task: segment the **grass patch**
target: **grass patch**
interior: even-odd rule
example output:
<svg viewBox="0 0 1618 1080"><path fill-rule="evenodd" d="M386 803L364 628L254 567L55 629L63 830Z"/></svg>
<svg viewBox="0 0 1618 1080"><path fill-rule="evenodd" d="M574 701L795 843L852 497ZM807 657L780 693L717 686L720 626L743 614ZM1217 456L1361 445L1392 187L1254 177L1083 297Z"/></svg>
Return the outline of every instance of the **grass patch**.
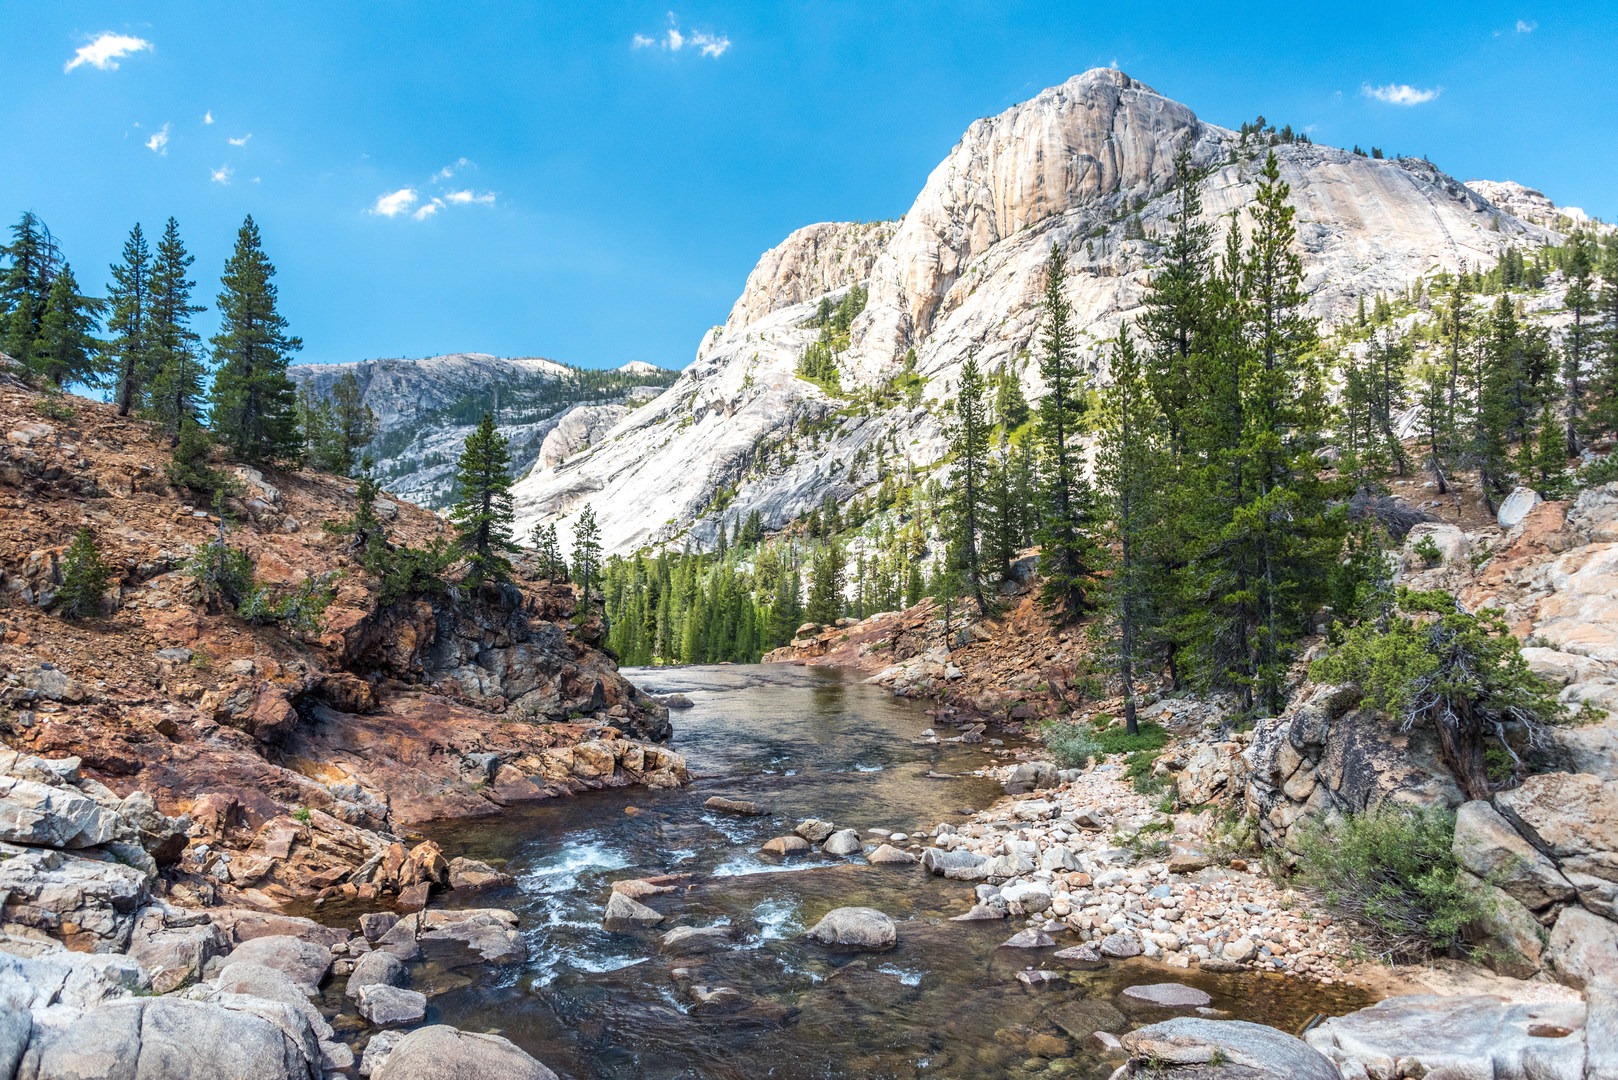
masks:
<svg viewBox="0 0 1618 1080"><path fill-rule="evenodd" d="M1042 734L1046 747L1057 764L1063 768L1083 768L1092 757L1099 756L1102 752L1100 745L1083 726L1059 721L1053 721L1043 725Z"/></svg>
<svg viewBox="0 0 1618 1080"><path fill-rule="evenodd" d="M1099 727L1095 729L1094 739L1103 754L1132 754L1142 751L1154 751L1162 749L1168 741L1168 732L1157 723L1147 722L1139 725L1138 734L1129 735L1122 726Z"/></svg>

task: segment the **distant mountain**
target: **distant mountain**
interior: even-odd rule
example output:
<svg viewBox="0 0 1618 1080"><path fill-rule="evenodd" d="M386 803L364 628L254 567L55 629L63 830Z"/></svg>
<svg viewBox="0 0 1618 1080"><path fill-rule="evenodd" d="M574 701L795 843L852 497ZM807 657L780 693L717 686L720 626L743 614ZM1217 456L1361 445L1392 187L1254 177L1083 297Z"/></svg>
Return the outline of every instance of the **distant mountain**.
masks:
<svg viewBox="0 0 1618 1080"><path fill-rule="evenodd" d="M493 411L500 429L512 440L515 475L521 476L542 457L553 466L589 444L593 437L671 384L678 374L638 360L611 371L581 369L540 357L500 358L478 353L462 353L419 359L382 359L343 364L301 364L288 370L295 383L325 397L344 372L352 372L361 387L363 400L378 415L379 433L369 450L385 489L425 506L442 510L452 498L454 465L466 436L486 411Z"/></svg>
<svg viewBox="0 0 1618 1080"><path fill-rule="evenodd" d="M1052 244L1063 246L1071 269L1067 293L1094 378L1106 381L1098 344L1137 313L1160 248L1151 237L1168 229L1176 150L1191 146L1207 218L1220 228L1252 198L1265 155L1273 147L1291 192L1312 312L1329 321L1348 316L1361 296L1404 289L1423 274L1491 265L1507 247L1554 243L1578 216L1522 185L1481 181L1466 186L1424 159L1377 159L1265 131L1238 132L1201 121L1192 110L1119 71L1097 68L968 128L899 222L815 224L799 230L761 257L726 322L707 333L694 361L657 400L624 416L584 450L537 468L517 486L519 527L558 520L564 534L584 503L593 503L609 551L667 542L710 544L721 524L758 511L766 527L779 527L831 497L843 501L875 484L886 469L934 464L944 458L943 417L964 360L973 353L987 372L1008 364L1032 401L1044 392L1033 359L1042 273ZM797 376L798 359L819 333L810 316L857 284L869 293L838 358L840 393Z"/></svg>

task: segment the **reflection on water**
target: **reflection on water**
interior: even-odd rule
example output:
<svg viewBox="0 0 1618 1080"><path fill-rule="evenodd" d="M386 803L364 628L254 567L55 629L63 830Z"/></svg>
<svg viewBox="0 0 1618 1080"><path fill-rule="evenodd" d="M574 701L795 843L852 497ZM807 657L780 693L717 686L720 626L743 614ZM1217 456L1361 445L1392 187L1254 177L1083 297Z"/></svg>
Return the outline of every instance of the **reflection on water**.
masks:
<svg viewBox="0 0 1618 1080"><path fill-rule="evenodd" d="M1068 972L1047 953L996 948L1020 923L948 923L970 905L971 889L910 867L879 867L817 854L783 863L757 849L804 817L821 817L840 826L911 833L960 818L997 797L997 785L964 774L990 760L980 747L915 742L929 721L921 707L839 674L795 667L723 667L627 672L651 693L685 693L696 705L675 715L676 743L698 780L683 792L617 790L529 806L488 821L450 824L432 831L448 854L505 860L518 885L464 902L512 907L522 916L531 959L515 978L484 975L456 980L431 1004L430 1021L504 1033L566 1076L612 1078L713 1078L1107 1076L1112 1069L1087 1045L1089 1033L1160 1019L1163 1014L1118 1015L1118 991L1137 982L1184 981L1203 987L1228 1014L1294 1029L1316 1012L1341 1012L1365 1003L1354 991L1313 987L1272 977L1174 972L1140 961L1092 973ZM898 948L877 956L838 956L801 941L802 932L829 909L868 904L901 920ZM693 875L674 892L645 899L668 917L662 926L642 934L608 934L599 923L612 880L667 873ZM716 953L675 960L657 953L660 934L677 925L728 927L733 939ZM758 801L772 810L768 818L745 818L710 812L701 804L713 794ZM1049 966L1067 976L1057 989L1028 993L1015 977L1026 966ZM703 1006L703 995L723 986L740 994Z"/></svg>

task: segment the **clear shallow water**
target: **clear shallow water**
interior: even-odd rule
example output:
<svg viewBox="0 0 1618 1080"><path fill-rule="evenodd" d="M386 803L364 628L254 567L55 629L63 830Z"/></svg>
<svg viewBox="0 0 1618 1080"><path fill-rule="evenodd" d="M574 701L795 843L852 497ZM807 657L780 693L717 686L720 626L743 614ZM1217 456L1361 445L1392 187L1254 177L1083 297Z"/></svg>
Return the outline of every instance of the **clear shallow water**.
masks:
<svg viewBox="0 0 1618 1080"><path fill-rule="evenodd" d="M582 1079L1106 1076L1112 1069L1086 1045L1087 1016L1116 1031L1168 1015L1134 1011L1122 1025L1113 1009L1124 986L1178 980L1201 986L1231 1015L1294 1030L1316 1012L1339 1013L1369 1002L1356 992L1255 975L1208 976L1137 961L1090 974L1069 971L1043 951L997 949L1021 922L948 923L971 905L971 886L931 877L918 867L879 867L817 854L781 863L757 849L804 817L820 817L846 827L907 832L961 819L999 796L994 782L961 775L991 760L979 747L914 742L930 722L922 707L834 672L774 665L626 671L651 693L685 693L696 707L676 713L674 747L685 755L697 782L682 791L617 790L522 807L497 818L430 829L448 854L503 860L519 884L466 902L509 907L521 914L532 956L521 968L424 971L434 990L428 1021L504 1033L562 1074ZM897 949L861 957L832 954L800 938L831 907L868 904L901 921ZM669 873L692 875L677 891L645 900L667 916L662 926L640 934L608 934L599 925L612 880ZM676 960L658 954L657 939L674 925L729 927L735 943L714 955ZM708 811L701 804L713 794L758 801L772 810L768 818L746 818ZM742 1008L704 1014L691 987L730 988L746 996ZM1015 980L1019 969L1046 966L1067 976L1059 988L1030 993Z"/></svg>

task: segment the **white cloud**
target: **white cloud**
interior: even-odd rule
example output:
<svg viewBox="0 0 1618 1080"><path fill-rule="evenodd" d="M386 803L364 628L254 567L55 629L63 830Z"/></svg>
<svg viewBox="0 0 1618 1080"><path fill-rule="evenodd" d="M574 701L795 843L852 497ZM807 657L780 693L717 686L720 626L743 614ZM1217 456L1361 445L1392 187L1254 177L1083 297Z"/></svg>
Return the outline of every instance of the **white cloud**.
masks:
<svg viewBox="0 0 1618 1080"><path fill-rule="evenodd" d="M100 70L116 70L120 58L142 51L148 51L154 48L151 42L137 37L109 32L102 32L89 43L79 48L64 66L64 73L69 72L82 65L88 64Z"/></svg>
<svg viewBox="0 0 1618 1080"><path fill-rule="evenodd" d="M369 211L373 214L388 217L393 217L406 211L419 200L418 193L412 188L407 187L379 196Z"/></svg>
<svg viewBox="0 0 1618 1080"><path fill-rule="evenodd" d="M210 170L210 177L211 181L223 185L229 185L234 172L233 168L227 164L225 164L214 170Z"/></svg>
<svg viewBox="0 0 1618 1080"><path fill-rule="evenodd" d="M1536 21L1518 19L1515 24L1515 32L1519 34L1529 34L1536 30L1538 25Z"/></svg>
<svg viewBox="0 0 1618 1080"><path fill-rule="evenodd" d="M446 192L443 198L444 202L457 205L493 205L497 196L493 192L475 193L469 189L455 191Z"/></svg>
<svg viewBox="0 0 1618 1080"><path fill-rule="evenodd" d="M161 156L166 156L169 139L170 124L165 122L159 130L151 135L145 143L146 147Z"/></svg>
<svg viewBox="0 0 1618 1080"><path fill-rule="evenodd" d="M668 18L669 25L661 35L656 37L640 33L634 34L631 41L631 49L657 48L673 53L689 48L708 58L718 58L731 48L731 40L726 36L705 31L684 32L679 28L676 14L669 11Z"/></svg>
<svg viewBox="0 0 1618 1080"><path fill-rule="evenodd" d="M1390 84L1374 87L1367 84L1361 88L1364 95L1382 103L1408 107L1427 103L1437 98L1442 91L1440 87L1420 89L1407 84Z"/></svg>
<svg viewBox="0 0 1618 1080"><path fill-rule="evenodd" d="M246 146L248 142L252 137L251 133L239 138L231 137L227 137L227 141L231 146L240 148Z"/></svg>
<svg viewBox="0 0 1618 1080"><path fill-rule="evenodd" d="M412 214L413 219L418 221L423 220L435 214L444 206L444 202L440 199L435 197L430 201L424 204Z"/></svg>
<svg viewBox="0 0 1618 1080"><path fill-rule="evenodd" d="M204 125L212 125L215 121L210 109L205 114L202 121Z"/></svg>
<svg viewBox="0 0 1618 1080"><path fill-rule="evenodd" d="M462 156L457 159L454 163L445 166L435 174L435 179L448 179L454 176L456 172L473 164L466 157Z"/></svg>

